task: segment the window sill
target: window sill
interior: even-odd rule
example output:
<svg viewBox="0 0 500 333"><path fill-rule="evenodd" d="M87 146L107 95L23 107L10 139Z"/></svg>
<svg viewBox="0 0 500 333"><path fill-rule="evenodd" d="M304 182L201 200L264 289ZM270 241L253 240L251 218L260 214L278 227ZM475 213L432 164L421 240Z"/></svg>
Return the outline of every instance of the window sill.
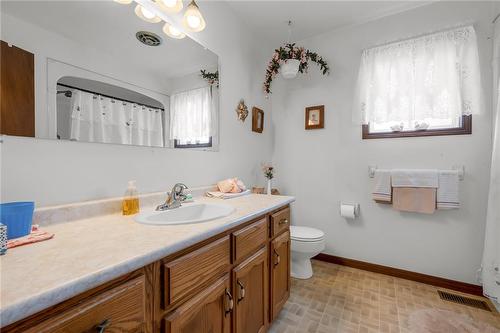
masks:
<svg viewBox="0 0 500 333"><path fill-rule="evenodd" d="M465 135L472 134L472 115L462 115L461 127L454 128L438 129L425 130L413 131L391 132L383 132L369 133L369 125L362 125L362 139L374 139L393 138L416 137L434 136L453 135Z"/></svg>
<svg viewBox="0 0 500 333"><path fill-rule="evenodd" d="M210 137L208 143L190 144L180 144L179 145L178 140L174 140L174 148L182 148L180 149L189 148L211 148L212 146L212 137Z"/></svg>

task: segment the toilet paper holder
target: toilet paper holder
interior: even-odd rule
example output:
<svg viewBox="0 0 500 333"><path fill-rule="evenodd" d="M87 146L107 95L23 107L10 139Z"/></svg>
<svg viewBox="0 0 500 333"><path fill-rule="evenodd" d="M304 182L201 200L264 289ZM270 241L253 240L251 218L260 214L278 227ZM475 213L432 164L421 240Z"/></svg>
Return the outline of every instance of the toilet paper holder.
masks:
<svg viewBox="0 0 500 333"><path fill-rule="evenodd" d="M350 219L354 219L358 217L360 212L360 204L358 203L345 203L341 202L339 208L339 214L343 217ZM343 206L346 207L344 206L352 207L352 215L347 215L344 213L343 212ZM351 211L347 212L346 210L346 213L348 213Z"/></svg>

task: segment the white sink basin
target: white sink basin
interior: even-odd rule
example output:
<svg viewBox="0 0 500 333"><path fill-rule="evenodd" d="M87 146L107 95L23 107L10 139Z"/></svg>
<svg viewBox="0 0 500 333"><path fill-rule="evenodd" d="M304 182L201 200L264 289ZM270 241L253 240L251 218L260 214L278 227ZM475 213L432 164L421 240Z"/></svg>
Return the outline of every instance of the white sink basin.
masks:
<svg viewBox="0 0 500 333"><path fill-rule="evenodd" d="M215 219L227 216L234 212L235 208L227 204L209 203L189 203L181 205L181 207L163 211L151 211L138 214L135 218L136 222L144 224L161 225L166 225L189 224L204 222Z"/></svg>

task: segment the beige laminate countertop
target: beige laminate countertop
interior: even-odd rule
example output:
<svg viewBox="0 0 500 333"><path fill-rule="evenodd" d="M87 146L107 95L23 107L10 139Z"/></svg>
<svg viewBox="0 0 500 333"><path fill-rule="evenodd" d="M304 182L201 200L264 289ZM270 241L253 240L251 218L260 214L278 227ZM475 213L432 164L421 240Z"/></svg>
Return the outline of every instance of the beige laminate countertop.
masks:
<svg viewBox="0 0 500 333"><path fill-rule="evenodd" d="M160 226L137 224L132 217L126 217L119 214L108 215L45 226L44 230L55 233L55 237L51 240L7 250L6 255L0 257L1 282L0 301L0 326L5 326L79 294L178 251L205 239L294 201L294 197L252 194L222 201L234 207L236 211L227 217L197 224ZM221 199L196 198L196 202L214 202L221 203Z"/></svg>

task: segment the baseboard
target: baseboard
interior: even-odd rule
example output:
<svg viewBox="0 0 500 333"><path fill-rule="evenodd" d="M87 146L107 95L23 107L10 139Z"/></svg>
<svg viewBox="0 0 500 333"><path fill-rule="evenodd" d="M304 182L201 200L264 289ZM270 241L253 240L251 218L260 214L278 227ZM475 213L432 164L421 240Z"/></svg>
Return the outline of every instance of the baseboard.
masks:
<svg viewBox="0 0 500 333"><path fill-rule="evenodd" d="M321 253L313 258L313 259L368 271L405 279L427 284L442 288L449 289L477 296L483 296L483 290L482 286L461 282L410 271L371 263Z"/></svg>

